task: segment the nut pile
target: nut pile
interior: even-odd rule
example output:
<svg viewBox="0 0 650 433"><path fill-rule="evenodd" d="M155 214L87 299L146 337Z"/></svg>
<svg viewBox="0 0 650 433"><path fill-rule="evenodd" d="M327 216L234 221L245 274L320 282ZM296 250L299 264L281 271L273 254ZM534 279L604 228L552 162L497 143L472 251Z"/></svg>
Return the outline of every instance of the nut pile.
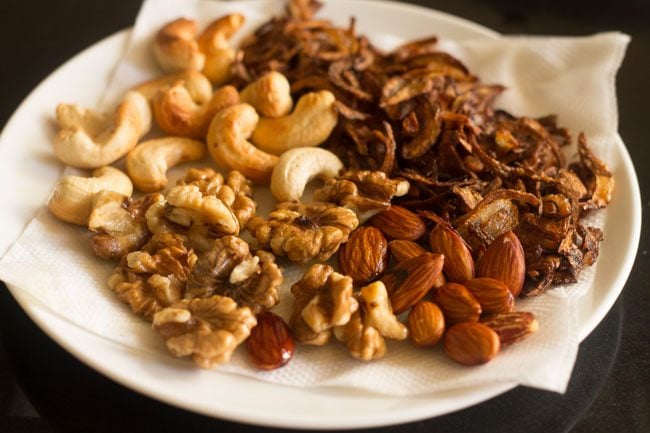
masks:
<svg viewBox="0 0 650 433"><path fill-rule="evenodd" d="M59 131L54 140L54 152L66 165L95 170L90 178L67 176L58 181L48 205L53 215L66 222L85 226L93 232L91 249L97 257L118 262L107 283L121 301L149 322L174 355L191 357L202 369L226 362L244 341L253 365L266 371L284 366L293 357L296 343L321 346L338 339L354 358L365 361L380 359L387 351L386 339L409 340L423 350L441 343L450 359L466 366L489 362L500 350L536 332L539 325L532 313L515 311L516 298L541 294L549 285L576 281L583 266L595 262L602 231L580 223L585 213L608 205L614 182L606 166L590 152L583 134L578 137L579 161L567 166L560 148L570 143L569 133L552 118L521 119L492 107L503 86L483 84L456 59L435 49L435 37L408 43L386 54L355 33L354 19L347 29L313 18L320 4L310 0L290 0L285 15L264 23L235 50L228 41L246 21L239 13L218 18L200 33L195 21L181 18L160 28L151 51L166 74L130 89L112 114L100 113L68 104L57 107ZM276 257L307 266L304 276L290 288L289 299L282 299L283 274ZM175 185L168 185L167 170L182 163L203 160L208 155L226 176L209 167L189 170ZM267 185L278 204L268 216L258 215L252 184ZM272 312L279 302L292 302L293 310L287 321ZM307 198L305 188L315 178L324 183ZM124 159L127 174L110 165ZM143 194L132 198L133 186Z"/></svg>

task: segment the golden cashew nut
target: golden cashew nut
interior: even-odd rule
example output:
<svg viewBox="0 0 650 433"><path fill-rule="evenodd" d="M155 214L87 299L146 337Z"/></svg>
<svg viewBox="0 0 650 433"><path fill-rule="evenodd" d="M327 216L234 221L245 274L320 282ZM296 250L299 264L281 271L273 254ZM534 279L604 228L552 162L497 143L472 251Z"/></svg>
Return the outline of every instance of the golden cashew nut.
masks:
<svg viewBox="0 0 650 433"><path fill-rule="evenodd" d="M248 85L241 91L240 96L241 101L252 105L261 116L274 118L289 115L293 106L293 101L291 97L290 85L286 77L282 74L276 71L271 71Z"/></svg>
<svg viewBox="0 0 650 433"><path fill-rule="evenodd" d="M184 86L193 99L197 104L205 104L212 98L213 92L212 85L208 79L201 72L194 70L186 70L181 72L167 75L143 82L132 89L143 94L148 101L152 101L157 92L164 87L173 85L177 82L182 81Z"/></svg>
<svg viewBox="0 0 650 433"><path fill-rule="evenodd" d="M153 46L154 56L163 70L167 72L174 72L189 69L200 71L204 66L205 62L205 55L199 50L199 46L196 40L198 30L196 21L184 18L180 18L172 21L163 26L156 35Z"/></svg>
<svg viewBox="0 0 650 433"><path fill-rule="evenodd" d="M138 190L145 192L154 192L163 189L167 184L166 170L184 162L199 160L205 156L206 150L203 142L182 137L164 137L146 141L135 147L126 157L126 170Z"/></svg>
<svg viewBox="0 0 650 433"><path fill-rule="evenodd" d="M54 138L54 152L63 163L76 167L93 169L111 164L125 155L136 145L139 138L148 132L151 126L151 109L144 95L130 90L112 115L102 113L89 109L83 109L74 104L59 104L57 108L57 120L60 130Z"/></svg>
<svg viewBox="0 0 650 433"><path fill-rule="evenodd" d="M88 178L77 176L63 176L56 184L48 204L49 211L60 220L79 225L86 225L92 210L93 199L96 193L103 190L113 191L128 196L132 195L133 186L128 176L118 169L108 166L93 171L92 177Z"/></svg>
<svg viewBox="0 0 650 433"><path fill-rule="evenodd" d="M215 114L225 108L239 103L239 94L234 86L225 86L216 90L209 101L202 105L195 103L187 88L180 81L169 87L161 89L152 100L153 113L157 123L167 134L203 139L205 136L210 123Z"/></svg>
<svg viewBox="0 0 650 433"><path fill-rule="evenodd" d="M203 73L209 78L211 82L218 85L227 81L232 76L232 65L235 58L235 50L228 46L228 41L234 34L244 23L245 19L243 15L235 13L224 16L216 20L207 27L198 39L198 47L205 56L205 64L203 68Z"/></svg>
<svg viewBox="0 0 650 433"><path fill-rule="evenodd" d="M324 90L306 94L299 99L293 112L289 115L277 118L261 118L251 137L252 142L264 151L278 155L291 148L317 146L326 140L336 125L337 121L337 112L335 106L335 97L331 92Z"/></svg>
<svg viewBox="0 0 650 433"><path fill-rule="evenodd" d="M301 147L286 151L280 157L272 172L270 188L273 195L279 202L300 200L307 184L314 179L327 180L337 176L344 167L339 158L330 151L316 147Z"/></svg>
<svg viewBox="0 0 650 433"><path fill-rule="evenodd" d="M269 184L273 168L278 161L278 157L262 151L254 146L248 139L258 123L259 117L252 106L248 104L239 104L227 108L217 113L211 123L206 138L209 152L215 161L224 168L237 170L257 184Z"/></svg>

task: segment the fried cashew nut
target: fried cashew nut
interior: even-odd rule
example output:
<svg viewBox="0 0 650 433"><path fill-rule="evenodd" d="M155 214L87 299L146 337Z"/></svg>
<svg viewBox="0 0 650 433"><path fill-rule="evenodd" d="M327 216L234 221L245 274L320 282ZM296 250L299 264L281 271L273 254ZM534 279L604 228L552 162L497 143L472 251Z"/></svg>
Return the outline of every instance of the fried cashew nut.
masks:
<svg viewBox="0 0 650 433"><path fill-rule="evenodd" d="M277 156L267 153L255 147L248 139L257 125L259 118L253 107L248 104L239 104L227 108L217 113L211 123L206 138L209 152L215 161L222 167L239 171L254 182L260 184L269 184L273 168L278 160Z"/></svg>
<svg viewBox="0 0 650 433"><path fill-rule="evenodd" d="M181 72L167 75L144 82L134 87L133 90L142 94L148 101L152 101L157 92L163 88L170 86L182 80L184 86L187 90L194 102L201 105L206 103L212 99L213 93L212 83L200 72L195 70L185 70Z"/></svg>
<svg viewBox="0 0 650 433"><path fill-rule="evenodd" d="M235 50L229 47L228 41L234 34L244 23L245 19L243 15L235 13L224 16L216 20L205 29L198 39L199 48L205 56L205 64L203 68L203 73L209 78L211 82L217 85L226 82L232 76L232 67L235 57Z"/></svg>
<svg viewBox="0 0 650 433"><path fill-rule="evenodd" d="M133 186L128 176L118 169L108 166L96 170L92 173L92 177L86 178L78 176L63 176L57 183L48 203L48 208L53 215L63 221L85 226L91 213L95 194L103 190L113 191L129 197L132 193Z"/></svg>
<svg viewBox="0 0 650 433"><path fill-rule="evenodd" d="M60 104L57 108L57 122L60 128L54 139L54 151L58 158L66 164L80 168L97 168L111 164L125 155L137 144L138 139L148 132L151 126L151 109L144 95L130 90L112 115L105 114L89 109L83 109L73 104Z"/></svg>
<svg viewBox="0 0 650 433"><path fill-rule="evenodd" d="M271 118L285 116L290 113L293 106L293 102L291 95L290 85L286 77L282 74L276 71L271 71L245 87L240 93L240 98L242 102L248 103L253 106L260 115Z"/></svg>
<svg viewBox="0 0 650 433"><path fill-rule="evenodd" d="M279 202L296 200L300 200L307 184L312 180L317 178L324 181L336 177L344 167L339 158L330 151L316 147L301 147L286 151L280 157L272 172L270 188L273 195Z"/></svg>
<svg viewBox="0 0 650 433"><path fill-rule="evenodd" d="M322 143L327 139L337 123L337 112L335 106L335 97L331 92L324 90L305 94L299 99L292 113L286 116L275 118L261 118L251 137L251 141L264 151L278 155L291 148L316 146Z"/></svg>
<svg viewBox="0 0 650 433"><path fill-rule="evenodd" d="M208 102L204 104L197 104L182 81L179 81L168 87L163 87L157 92L152 101L153 114L158 125L168 134L201 139L205 138L210 123L216 113L225 108L239 103L239 94L234 86L225 86L216 90Z"/></svg>
<svg viewBox="0 0 650 433"><path fill-rule="evenodd" d="M152 192L162 190L167 184L167 170L183 162L194 161L202 159L206 153L205 145L200 141L182 137L165 137L146 141L137 146L126 156L126 170L138 190L145 192Z"/></svg>
<svg viewBox="0 0 650 433"><path fill-rule="evenodd" d="M174 72L189 69L196 70L200 70L204 67L205 61L205 55L199 50L199 46L196 40L198 29L196 21L184 18L180 18L168 23L159 30L155 37L153 48L154 55L160 66L165 72Z"/></svg>

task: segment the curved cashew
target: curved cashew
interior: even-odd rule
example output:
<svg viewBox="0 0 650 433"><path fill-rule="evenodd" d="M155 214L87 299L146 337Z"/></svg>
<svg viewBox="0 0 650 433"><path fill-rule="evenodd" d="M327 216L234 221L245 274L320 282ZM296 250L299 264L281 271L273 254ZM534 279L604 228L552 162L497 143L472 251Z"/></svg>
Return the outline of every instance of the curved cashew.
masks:
<svg viewBox="0 0 650 433"><path fill-rule="evenodd" d="M144 95L147 100L151 101L159 90L166 86L170 86L181 80L184 86L195 102L199 104L205 104L211 99L213 94L212 85L208 79L201 72L194 70L185 70L185 71L173 74L167 75L147 81L136 86L132 89Z"/></svg>
<svg viewBox="0 0 650 433"><path fill-rule="evenodd" d="M243 15L234 13L236 14L230 14L216 20L205 29L198 39L198 44L200 49L205 56L205 64L203 68L203 72L210 80L213 84L220 84L226 82L231 76L232 65L235 58L235 50L229 47L227 42L233 35L244 23L245 19Z"/></svg>
<svg viewBox="0 0 650 433"><path fill-rule="evenodd" d="M152 103L154 116L159 126L168 134L204 139L211 120L217 112L227 107L239 103L239 94L234 86L225 86L216 90L209 101L205 104L201 105L196 104L189 92L182 82L178 82L170 87L161 89L153 99Z"/></svg>
<svg viewBox="0 0 650 433"><path fill-rule="evenodd" d="M151 110L148 102L144 96L137 92L129 91L112 116L89 109L83 109L73 104L60 104L57 108L57 121L61 129L54 138L54 152L61 161L69 165L80 168L96 168L111 164L125 155L136 145L139 138L148 132L151 126Z"/></svg>
<svg viewBox="0 0 650 433"><path fill-rule="evenodd" d="M261 118L250 139L262 150L278 155L290 148L316 146L325 141L334 128L337 122L337 112L334 105L335 97L331 92L325 90L306 94L299 99L293 112L289 115L277 118Z"/></svg>
<svg viewBox="0 0 650 433"><path fill-rule="evenodd" d="M135 185L140 191L147 192L159 191L165 187L167 183L166 173L168 169L184 162L199 160L205 156L206 151L205 146L202 142L182 137L165 137L146 141L135 147L126 157L126 170Z"/></svg>
<svg viewBox="0 0 650 433"><path fill-rule="evenodd" d="M284 75L276 71L271 71L248 85L241 91L240 96L241 101L248 103L254 107L259 114L266 117L277 117L284 116L290 113L293 106L293 101L291 97L290 84Z"/></svg>
<svg viewBox="0 0 650 433"><path fill-rule="evenodd" d="M259 118L253 107L248 104L239 104L227 108L217 113L211 123L207 135L208 150L215 161L220 165L228 169L237 170L256 183L263 184L269 182L273 168L278 161L278 157L264 152L254 146L248 139L255 128Z"/></svg>
<svg viewBox="0 0 650 433"><path fill-rule="evenodd" d="M198 31L196 21L184 18L179 18L164 25L156 35L153 46L153 52L161 68L167 72L173 72L188 69L201 70L205 63L205 55L200 52L198 43L195 39Z"/></svg>
<svg viewBox="0 0 650 433"><path fill-rule="evenodd" d="M100 191L107 190L116 192L128 196L132 194L133 187L130 179L125 173L113 167L107 166L93 171L92 177L88 178L77 176L63 176L56 184L48 204L48 208L52 214L61 220L80 225L86 225L92 209L93 196Z"/></svg>
<svg viewBox="0 0 650 433"><path fill-rule="evenodd" d="M337 156L331 152L317 147L301 147L286 151L280 157L272 172L270 188L273 195L279 202L299 200L302 196L307 183L316 178L326 180L337 176L344 166Z"/></svg>

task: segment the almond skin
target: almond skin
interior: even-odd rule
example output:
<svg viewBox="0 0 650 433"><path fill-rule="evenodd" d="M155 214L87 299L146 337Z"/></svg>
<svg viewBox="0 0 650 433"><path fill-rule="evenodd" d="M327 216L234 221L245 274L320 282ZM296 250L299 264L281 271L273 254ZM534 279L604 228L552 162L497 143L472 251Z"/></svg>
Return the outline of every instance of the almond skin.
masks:
<svg viewBox="0 0 650 433"><path fill-rule="evenodd" d="M487 326L481 323L469 322L464 322L455 325L448 329L445 335L444 346L445 353L454 361L463 365L470 366L478 365L486 363L496 356L500 349L500 342L498 334Z"/></svg>
<svg viewBox="0 0 650 433"><path fill-rule="evenodd" d="M424 235L426 228L424 223L419 216L407 209L393 204L391 207L371 218L367 223L381 230L389 239L408 240L414 241L420 238Z"/></svg>
<svg viewBox="0 0 650 433"><path fill-rule="evenodd" d="M430 233L428 238L429 244L433 252L443 254L445 258L444 274L446 275L448 281L460 283L475 277L475 267L472 255L466 243L460 235L451 227L445 224L438 224Z"/></svg>
<svg viewBox="0 0 650 433"><path fill-rule="evenodd" d="M447 283L437 289L434 300L443 312L447 323L452 324L463 322L477 322L481 316L482 310L480 303L465 286L457 283Z"/></svg>
<svg viewBox="0 0 650 433"><path fill-rule="evenodd" d="M421 246L416 243L412 241L406 240L394 240L389 242L389 248L392 256L396 263L422 255L426 252Z"/></svg>
<svg viewBox="0 0 650 433"><path fill-rule="evenodd" d="M444 263L444 257L439 254L426 253L422 255L399 263L382 277L382 281L385 285L389 294L391 305L395 314L399 314L405 311L419 301L433 288L438 276L442 271Z"/></svg>
<svg viewBox="0 0 650 433"><path fill-rule="evenodd" d="M521 340L536 332L539 328L539 324L532 313L528 312L510 312L491 315L481 319L481 323L485 324L496 332L499 336L502 347L508 346Z"/></svg>
<svg viewBox="0 0 650 433"><path fill-rule="evenodd" d="M521 293L525 281L526 269L524 251L520 241L514 232L509 231L496 238L489 246L479 261L477 267L477 275L480 277L491 277L504 283L515 297Z"/></svg>
<svg viewBox="0 0 650 433"><path fill-rule="evenodd" d="M477 278L464 282L463 285L471 292L481 305L483 313L504 313L512 311L514 307L514 298L508 287L503 283L492 278Z"/></svg>
<svg viewBox="0 0 650 433"><path fill-rule="evenodd" d="M407 325L409 332L409 336L415 345L422 347L428 347L436 345L444 333L445 327L445 322L443 314L439 307L434 303L427 301L420 301L413 306L409 314L407 320Z"/></svg>
<svg viewBox="0 0 650 433"><path fill-rule="evenodd" d="M348 242L343 245L339 251L338 258L339 268L343 274L350 276L356 285L364 285L378 278L383 274L387 267L389 262L389 255L388 242L380 230L374 227L367 226L363 226L356 229L350 236Z"/></svg>
<svg viewBox="0 0 650 433"><path fill-rule="evenodd" d="M257 315L257 324L251 331L250 335L246 341L246 346L252 362L257 368L264 370L273 370L282 367L290 361L294 354L295 344L290 329L283 319L270 311L266 311Z"/></svg>

